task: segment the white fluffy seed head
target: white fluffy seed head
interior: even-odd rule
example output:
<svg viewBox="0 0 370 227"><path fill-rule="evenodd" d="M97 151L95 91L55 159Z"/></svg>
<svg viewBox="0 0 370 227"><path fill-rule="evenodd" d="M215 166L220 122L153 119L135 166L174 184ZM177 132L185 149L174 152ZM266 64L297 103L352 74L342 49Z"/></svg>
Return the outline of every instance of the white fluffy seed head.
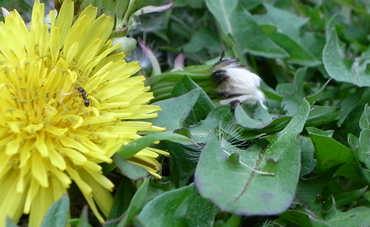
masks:
<svg viewBox="0 0 370 227"><path fill-rule="evenodd" d="M220 105L225 105L233 102L238 101L242 103L255 104L258 102L262 107L266 109L266 106L264 105L265 97L259 88L261 82L261 78L257 75L244 68L239 66L233 62L232 64L224 66L219 70L223 70L225 75L229 77L224 80L220 84L217 88L217 92L224 94L226 94L227 98L220 101Z"/></svg>

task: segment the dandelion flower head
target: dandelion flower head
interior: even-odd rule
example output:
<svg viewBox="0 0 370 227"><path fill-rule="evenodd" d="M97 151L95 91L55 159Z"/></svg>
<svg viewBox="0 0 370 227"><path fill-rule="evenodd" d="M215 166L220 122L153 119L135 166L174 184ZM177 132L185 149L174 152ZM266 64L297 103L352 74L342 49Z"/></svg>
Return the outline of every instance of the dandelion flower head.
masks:
<svg viewBox="0 0 370 227"><path fill-rule="evenodd" d="M138 62L127 63L123 59L124 53L111 54L120 45L112 45L112 41L108 39L114 24L113 19L105 15L97 16L97 7L88 6L78 17L74 18L74 3L70 0L65 0L57 16L51 11L51 24L44 24L44 5L37 0L34 5L29 29L18 13L12 10L4 22L0 22L0 96L2 100L0 110L0 225L4 225L6 215L17 222L22 214L29 214L29 226L39 226L48 208L66 192L72 181L78 186L98 220L104 222L103 216L108 216L113 201L110 192L114 186L102 173L101 167L98 163L110 163L112 154L123 145L139 137L140 131L159 131L163 129L140 120L155 117L159 107L147 104L153 97L144 84L144 76L131 76L141 69ZM161 151L151 148L147 148L134 155L129 161L147 168L154 176L161 166L155 159Z"/></svg>

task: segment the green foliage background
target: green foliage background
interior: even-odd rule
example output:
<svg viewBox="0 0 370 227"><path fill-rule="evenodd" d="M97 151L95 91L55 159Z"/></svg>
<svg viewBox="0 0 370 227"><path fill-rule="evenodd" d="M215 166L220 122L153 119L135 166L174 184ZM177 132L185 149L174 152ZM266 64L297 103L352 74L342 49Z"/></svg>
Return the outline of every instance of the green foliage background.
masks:
<svg viewBox="0 0 370 227"><path fill-rule="evenodd" d="M171 156L163 159L163 179L147 178L147 173L115 156L115 162L126 177L120 175L115 193L115 204L106 226L292 226L315 227L368 226L370 222L370 193L367 188L370 181L370 91L369 50L370 4L367 0L333 0L329 1L313 0L300 1L292 0L177 0L171 9L164 12L145 15L137 19L141 24L129 35L135 38L140 37L156 51L163 72L172 69L175 56L182 52L186 55L186 68L182 72L162 74L149 77L148 82L153 88L154 95L160 93L157 87L167 87L168 97L157 98L154 104L161 106L162 110L152 124L167 127L169 134L154 134L137 142L143 146L157 140L163 140L157 147L169 151ZM238 105L233 108L229 106L219 106L212 95L212 91L204 89L192 73L218 58L223 49L229 57L235 57L264 80L262 89L267 98L268 111L258 106ZM45 227L56 213L54 209L63 210L67 216L66 196L53 206L45 221ZM88 220L87 209L82 209L81 218L70 221L74 226L87 226ZM168 1L148 0L144 5L163 5ZM150 64L143 64L143 74L151 75ZM1 0L2 6L14 4L19 1ZM192 142L180 138L177 134L186 135ZM129 146L118 152L129 154ZM164 78L154 82L154 78Z"/></svg>

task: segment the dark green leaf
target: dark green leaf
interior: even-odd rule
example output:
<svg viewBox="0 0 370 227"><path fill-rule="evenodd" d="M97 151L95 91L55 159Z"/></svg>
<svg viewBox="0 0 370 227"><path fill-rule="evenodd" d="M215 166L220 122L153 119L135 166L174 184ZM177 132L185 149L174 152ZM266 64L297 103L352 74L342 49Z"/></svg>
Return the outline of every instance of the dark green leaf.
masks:
<svg viewBox="0 0 370 227"><path fill-rule="evenodd" d="M354 157L348 148L342 144L335 140L329 137L318 134L308 127L307 129L314 145L317 162L317 169L318 173L322 173L326 171L335 166L346 163L350 164L354 161Z"/></svg>
<svg viewBox="0 0 370 227"><path fill-rule="evenodd" d="M146 202L146 197L148 189L149 182L149 178L148 178L143 181L143 182L140 187L136 192L132 199L128 208L124 215L122 220L118 223L117 227L124 227L129 226L129 224L139 212L142 208L143 207L145 202Z"/></svg>
<svg viewBox="0 0 370 227"><path fill-rule="evenodd" d="M129 179L125 178L123 178L120 183L115 194L115 196L112 209L107 219L107 223L106 223L105 227L114 227L117 225L118 221L114 221L112 220L117 219L121 217L128 208L130 204L133 194L131 185L132 183ZM111 224L106 224L111 222L114 222Z"/></svg>

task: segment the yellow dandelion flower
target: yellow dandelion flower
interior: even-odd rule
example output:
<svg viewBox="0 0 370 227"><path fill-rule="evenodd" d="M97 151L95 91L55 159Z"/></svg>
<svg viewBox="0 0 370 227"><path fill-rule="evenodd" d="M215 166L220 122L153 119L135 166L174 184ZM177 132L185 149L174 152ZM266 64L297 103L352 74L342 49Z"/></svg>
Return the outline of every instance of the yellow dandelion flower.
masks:
<svg viewBox="0 0 370 227"><path fill-rule="evenodd" d="M108 38L112 30L114 22L112 18L104 15L97 17L97 9L92 6L87 7L74 21L74 3L70 0L64 2L57 17L51 12L51 21L49 25L44 24L44 5L37 0L34 4L30 28L26 26L17 11L12 11L0 25L0 96L2 100L0 107L0 225L4 225L6 216L17 222L22 214L30 214L29 226L39 226L48 208L66 192L72 181L76 183L99 221L104 222L103 216L108 216L113 201L110 192L114 186L102 173L102 167L97 163L112 162L111 157L119 147L137 138L140 131L161 131L163 129L139 120L156 117L160 107L148 105L148 101L153 98L144 83L144 77L140 76L130 77L139 70L139 62L126 63L123 59L125 53L111 53L120 46L112 44ZM148 169L155 176L161 165L156 160L158 153L167 154L157 149L149 148L141 151L129 160Z"/></svg>

